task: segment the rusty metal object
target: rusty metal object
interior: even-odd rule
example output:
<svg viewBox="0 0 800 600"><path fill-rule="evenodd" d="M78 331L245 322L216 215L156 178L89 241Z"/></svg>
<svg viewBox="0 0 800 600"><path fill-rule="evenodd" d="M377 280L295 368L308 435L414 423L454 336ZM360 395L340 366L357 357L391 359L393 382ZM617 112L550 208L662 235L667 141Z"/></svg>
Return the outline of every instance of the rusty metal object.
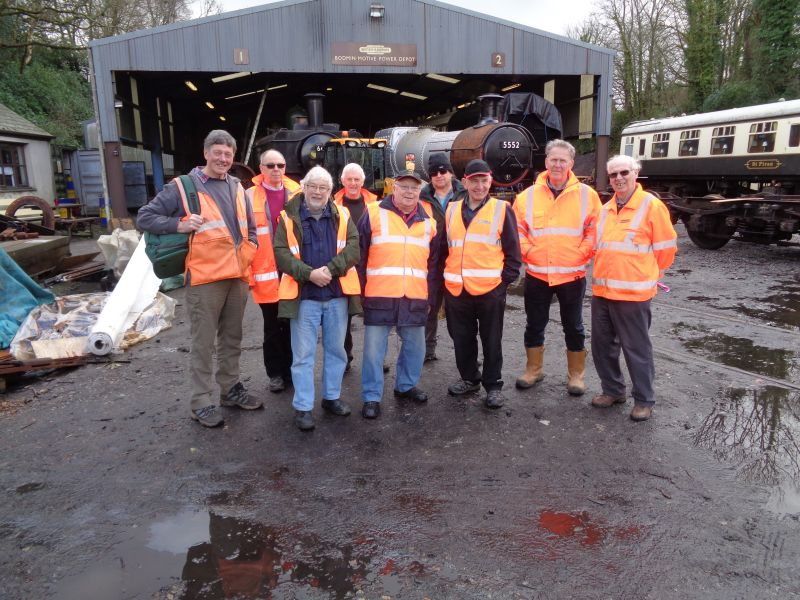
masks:
<svg viewBox="0 0 800 600"><path fill-rule="evenodd" d="M492 169L494 184L500 186L512 186L525 178L531 169L533 151L535 144L529 132L522 127L511 123L489 123L464 129L453 142L450 158L456 175L461 177L467 164L474 159L481 159L486 161Z"/></svg>
<svg viewBox="0 0 800 600"><path fill-rule="evenodd" d="M229 173L241 180L242 186L247 189L253 186L252 179L255 175L254 171L249 167L242 163L236 162L230 167Z"/></svg>
<svg viewBox="0 0 800 600"><path fill-rule="evenodd" d="M20 197L8 205L5 212L6 216L13 218L18 210L26 208L33 209L41 211L41 226L53 231L55 224L55 214L52 207L44 200L39 197L30 195Z"/></svg>

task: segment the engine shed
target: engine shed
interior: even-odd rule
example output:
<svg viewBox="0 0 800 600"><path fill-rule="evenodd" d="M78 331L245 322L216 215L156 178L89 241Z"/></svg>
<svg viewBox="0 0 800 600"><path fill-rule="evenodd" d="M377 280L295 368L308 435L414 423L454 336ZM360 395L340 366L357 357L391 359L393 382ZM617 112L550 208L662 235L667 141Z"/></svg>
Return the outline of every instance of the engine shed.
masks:
<svg viewBox="0 0 800 600"><path fill-rule="evenodd" d="M604 187L612 104L613 51L432 0L286 0L279 2L93 41L89 46L106 190L114 216L122 217L139 204L129 198L152 197L168 179L202 163L202 140L211 129L227 129L238 141L237 161L253 164L251 141L286 126L303 114L305 93L324 93L323 121L368 136L384 128L402 125L428 126L447 131L479 117L477 97L485 93L532 92L552 102L562 114L564 139L597 137L597 184ZM127 194L131 188L144 185L146 193Z"/></svg>

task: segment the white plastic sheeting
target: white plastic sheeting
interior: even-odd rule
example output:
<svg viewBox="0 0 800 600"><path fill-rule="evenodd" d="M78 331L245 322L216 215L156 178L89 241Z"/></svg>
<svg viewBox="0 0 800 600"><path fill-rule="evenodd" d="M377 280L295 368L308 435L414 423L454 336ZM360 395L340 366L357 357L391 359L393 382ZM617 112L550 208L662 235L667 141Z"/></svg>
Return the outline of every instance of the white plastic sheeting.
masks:
<svg viewBox="0 0 800 600"><path fill-rule="evenodd" d="M161 280L154 274L151 262L145 252L145 243L142 237L116 286L110 296L89 335L89 351L96 355L106 355L118 346L123 334L136 320L144 309L151 305L157 294Z"/></svg>

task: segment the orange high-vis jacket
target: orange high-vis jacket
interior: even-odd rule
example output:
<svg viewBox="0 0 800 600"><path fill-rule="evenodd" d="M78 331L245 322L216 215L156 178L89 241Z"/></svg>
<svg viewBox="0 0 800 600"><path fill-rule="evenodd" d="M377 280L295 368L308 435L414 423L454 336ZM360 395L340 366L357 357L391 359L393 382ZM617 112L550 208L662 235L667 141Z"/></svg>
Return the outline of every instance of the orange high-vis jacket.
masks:
<svg viewBox="0 0 800 600"><path fill-rule="evenodd" d="M252 205L256 223L259 246L250 268L250 286L254 301L258 303L274 303L278 301L279 275L273 251L273 221L268 204L265 190L262 184L264 176L258 175L252 179L254 186L244 192ZM287 198L290 191L286 186Z"/></svg>
<svg viewBox="0 0 800 600"><path fill-rule="evenodd" d="M482 295L488 293L499 285L504 264L504 255L501 243L501 239L508 203L494 198L489 198L472 219L466 228L462 216L462 206L465 200L450 203L447 208L445 223L449 251L445 262L444 280L447 290L455 296L459 296L464 288L470 295Z"/></svg>
<svg viewBox="0 0 800 600"><path fill-rule="evenodd" d="M302 261L301 250L294 228L294 222L283 210L280 215L285 225L289 250L296 259ZM286 273L282 273L279 286L279 300L292 300L299 297L299 286L296 280ZM343 295L360 295L361 289L357 271L353 265L344 276L339 278ZM349 211L344 207L337 207L340 215L337 233L337 240L336 244L337 254L342 252L346 246L347 236L347 224L350 218Z"/></svg>
<svg viewBox="0 0 800 600"><path fill-rule="evenodd" d="M611 300L647 301L657 294L657 283L660 276L673 262L677 249L677 235L672 224L668 208L659 199L642 190L641 184L637 184L637 189L627 203L618 212L615 195L602 209L598 222L595 261L593 269L593 295Z"/></svg>
<svg viewBox="0 0 800 600"><path fill-rule="evenodd" d="M367 206L371 229L371 241L367 258L365 296L370 297L424 299L428 298L427 270L430 251L430 243L436 232L435 222L430 218L415 222L409 228L399 215L390 210L381 208L378 202ZM420 205L417 210L425 210Z"/></svg>
<svg viewBox="0 0 800 600"><path fill-rule="evenodd" d="M547 184L549 174L546 170L540 174L535 184L522 192L515 198L514 207L517 219L522 259L526 266L526 272L532 276L547 282L551 287L587 276L586 270L592 257L595 238L596 221L601 205L598 195L591 187L581 184L571 171L566 186L556 199Z"/></svg>
<svg viewBox="0 0 800 600"><path fill-rule="evenodd" d="M301 190L301 185L288 177L289 176L283 175L283 186L287 189L289 193L289 197L291 197Z"/></svg>
<svg viewBox="0 0 800 600"><path fill-rule="evenodd" d="M368 206L369 204L377 202L378 199L377 196L368 190L362 187L360 190L360 193L363 197L365 201L365 206ZM344 201L345 191L344 187L334 194L334 202L342 207Z"/></svg>
<svg viewBox="0 0 800 600"><path fill-rule="evenodd" d="M199 190L197 192L203 224L192 235L186 260L186 270L190 275L190 285L194 286L229 279L238 278L247 281L249 277L249 267L256 252L256 246L248 240L248 227L245 194L241 185L237 185L235 204L237 222L242 239L237 245L216 203L211 196ZM186 215L183 220L187 220L192 213L188 205L186 193L179 178L176 181L183 202Z"/></svg>

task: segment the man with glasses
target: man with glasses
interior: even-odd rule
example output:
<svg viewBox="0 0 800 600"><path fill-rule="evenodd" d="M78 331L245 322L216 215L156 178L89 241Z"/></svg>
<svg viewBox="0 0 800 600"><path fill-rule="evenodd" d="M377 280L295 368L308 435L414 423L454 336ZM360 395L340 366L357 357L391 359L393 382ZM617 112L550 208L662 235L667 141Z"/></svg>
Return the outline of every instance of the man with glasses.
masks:
<svg viewBox="0 0 800 600"><path fill-rule="evenodd" d="M331 199L332 178L324 168L317 166L312 168L301 182L302 192L290 199L280 217L276 231L274 248L277 265L282 273L279 288L279 317L290 319L293 360L291 369L294 387L295 425L302 431L314 430L315 422L312 414L315 398L315 357L319 330L322 329L323 364L322 369L322 409L333 415L346 416L352 411L340 397L342 380L346 364L344 344L348 314L360 313L360 284L354 266L359 260L358 232L346 209L335 204Z"/></svg>
<svg viewBox="0 0 800 600"><path fill-rule="evenodd" d="M185 189L178 178L171 182L138 212L137 224L143 230L159 234L174 232L191 233L189 253L186 260L186 302L191 328L190 372L191 388L191 418L205 427L222 426L224 420L212 398L213 389L212 380L213 354L216 349L217 361L216 381L221 391L220 405L250 410L261 408L262 402L249 395L240 380L239 361L241 352L242 322L247 299L249 268L257 249L256 225L251 206L238 179L228 174L236 152L236 141L225 130L213 130L205 138L203 150L206 166L193 168L189 175L196 189L200 207L200 214L190 214Z"/></svg>
<svg viewBox="0 0 800 600"><path fill-rule="evenodd" d="M416 387L421 375L425 349L424 329L431 298L441 276L437 272L439 243L436 222L419 201L422 180L414 170L406 170L396 176L392 194L379 203L371 204L358 224L361 252L358 270L362 285L365 329L362 374L362 416L368 420L380 416L384 382L383 365L387 349L390 330L393 326L401 339L401 346L397 361L394 397L421 403L427 402L427 394Z"/></svg>
<svg viewBox="0 0 800 600"><path fill-rule="evenodd" d="M286 162L282 154L276 150L267 150L260 156L260 174L251 179L254 185L245 192L252 205L257 227L259 247L251 267L250 284L253 299L260 307L263 318L263 340L262 344L263 360L269 381L268 386L270 391L276 393L283 391L292 381L291 373L292 355L290 329L287 320L278 318L278 294L279 274L273 251L273 240L279 217L291 195L300 187L285 175Z"/></svg>
<svg viewBox="0 0 800 600"><path fill-rule="evenodd" d="M444 151L430 154L428 165L428 171L431 181L421 190L420 199L428 203L435 219L440 233L444 230L445 212L448 203L459 200L466 193L463 186L458 179L454 177L453 167ZM439 314L443 301L443 286L439 285L431 303L431 310L426 321L425 332L426 347L425 362L437 360L436 351ZM446 253L442 252L440 258L442 262L446 257Z"/></svg>
<svg viewBox="0 0 800 600"><path fill-rule="evenodd" d="M586 355L583 316L583 302L586 286L586 270L594 252L596 222L601 205L598 195L592 188L579 182L571 170L574 164L575 148L564 140L551 140L546 146L545 171L539 175L534 185L520 193L515 200L514 207L517 217L522 257L526 269L524 298L527 321L524 339L527 357L526 371L516 380L516 386L521 389L529 388L543 379L544 338L553 294L558 299L566 346L568 380L566 389L570 395L582 395L585 391L584 379Z"/></svg>

